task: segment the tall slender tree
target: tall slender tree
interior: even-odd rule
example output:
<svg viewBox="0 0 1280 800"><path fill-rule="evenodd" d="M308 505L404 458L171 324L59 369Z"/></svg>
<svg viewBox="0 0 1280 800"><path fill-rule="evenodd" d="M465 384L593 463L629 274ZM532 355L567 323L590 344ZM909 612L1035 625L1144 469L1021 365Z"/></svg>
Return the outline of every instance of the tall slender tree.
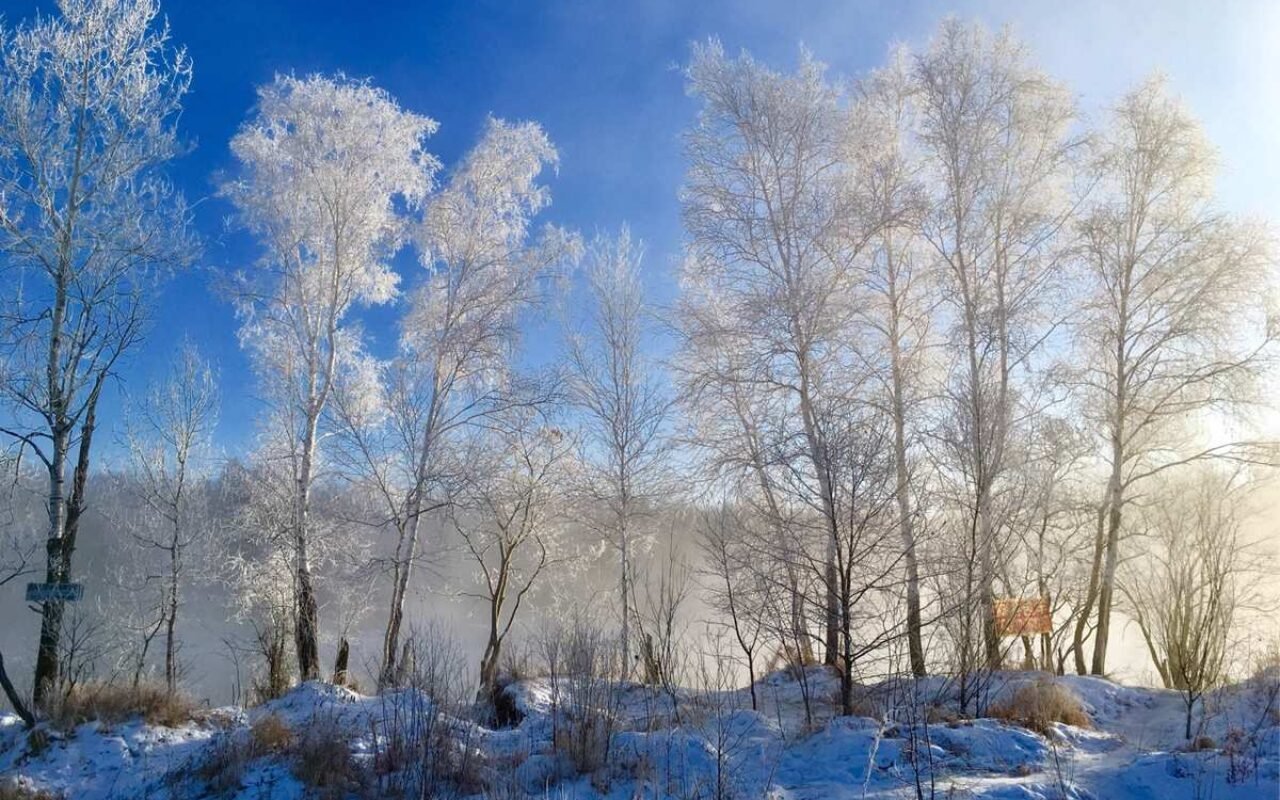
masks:
<svg viewBox="0 0 1280 800"><path fill-rule="evenodd" d="M999 542L1007 537L999 500L1008 479L1020 420L1025 419L1026 387L1018 382L1047 338L1045 302L1064 255L1062 234L1073 212L1067 187L1078 142L1068 134L1076 112L1070 92L1034 67L1025 48L1007 33L995 35L953 19L945 22L928 49L916 57L914 72L919 86L920 141L928 170L932 206L921 231L942 264L950 314L950 377L945 393L949 420L942 434L954 483L959 525L972 553L971 602L979 619L982 658L987 665L999 665L1001 653L993 614Z"/></svg>
<svg viewBox="0 0 1280 800"><path fill-rule="evenodd" d="M918 676L926 674L920 584L920 557L917 543L922 479L916 467L922 412L926 397L930 347L935 346L931 313L937 305L935 277L929 269L919 230L926 205L921 161L912 141L916 122L915 95L917 91L905 50L894 51L889 65L860 83L851 126L850 159L859 164L856 175L863 184L868 205L881 224L868 246L864 282L867 294L863 322L867 330L862 356L878 388L870 397L891 424L897 524L902 542L905 577L906 625L910 669Z"/></svg>
<svg viewBox="0 0 1280 800"><path fill-rule="evenodd" d="M295 646L302 680L319 678L317 598L311 568L309 519L312 487L320 467L322 427L339 370L361 357L361 335L348 318L354 307L387 303L397 295L398 277L388 262L404 241L406 226L399 207L418 207L430 190L438 162L424 150L424 140L437 128L433 120L401 109L391 96L365 82L319 75L303 78L282 75L259 89L257 109L232 140L232 150L240 165L240 175L224 185L222 191L236 206L243 224L258 237L264 253L252 275L240 274L234 288L242 323L241 339L252 354L287 447L294 490L292 536L296 594Z"/></svg>
<svg viewBox="0 0 1280 800"><path fill-rule="evenodd" d="M164 633L164 673L169 693L176 691L179 667L177 661L177 626L179 611L192 569L192 547L208 539L211 529L207 508L203 507L201 477L207 477L212 435L217 419L219 399L216 374L192 343L185 342L164 381L152 387L140 404L132 410L139 423L129 426L127 440L133 468L140 479L136 490L150 518L134 536L147 553L162 553L159 623Z"/></svg>
<svg viewBox="0 0 1280 800"><path fill-rule="evenodd" d="M584 487L588 500L605 511L598 527L603 538L617 555L622 664L625 673L631 670L632 627L636 622L635 591L637 546L644 537L643 522L662 490L669 448L666 427L672 403L646 347L647 313L639 272L642 250L625 228L615 240L599 236L588 250L586 273L591 302L590 315L585 329L569 339L570 387L574 400L584 415L588 467Z"/></svg>
<svg viewBox="0 0 1280 800"><path fill-rule="evenodd" d="M450 448L460 434L487 416L543 402L546 389L536 381L525 381L512 370L521 316L544 299L546 286L580 253L578 237L552 225L532 232L534 218L551 202L550 192L540 178L559 161L554 147L539 125L490 119L480 141L454 170L447 185L433 197L413 234L427 278L411 295L401 326L399 353L385 365L365 362L343 375L337 402L340 468L371 492L379 524L393 530L396 541L390 563L391 591L380 666L379 686L395 683L406 596L417 561L424 517L447 507L463 476Z"/></svg>
<svg viewBox="0 0 1280 800"><path fill-rule="evenodd" d="M1218 457L1251 459L1257 455L1249 442L1206 442L1194 435L1194 422L1250 397L1259 373L1268 362L1277 331L1269 318L1269 245L1261 228L1235 219L1215 209L1212 183L1216 167L1214 155L1197 122L1158 79L1150 79L1128 94L1116 106L1089 166L1099 189L1079 225L1089 292L1078 334L1082 349L1081 381L1089 400L1085 407L1102 437L1108 473L1104 504L1105 522L1095 547L1092 575L1076 642L1077 666L1083 671L1083 624L1097 600L1097 623L1090 672L1105 674L1118 565L1121 561L1124 514L1141 486L1154 476L1192 461Z"/></svg>
<svg viewBox="0 0 1280 800"><path fill-rule="evenodd" d="M164 177L164 165L183 151L175 125L191 80L191 62L183 49L172 46L155 0L62 0L58 13L15 28L0 27L0 298L0 354L6 363L0 388L11 414L0 432L39 460L47 474L46 583L66 583L74 577L73 556L87 489L99 399L122 357L142 339L150 299L159 276L189 263L195 252L182 197ZM46 701L58 677L64 603L57 599L43 603L33 694L37 707Z"/></svg>
<svg viewBox="0 0 1280 800"><path fill-rule="evenodd" d="M684 136L689 166L681 200L690 253L684 269L686 321L710 323L722 329L689 330L692 337L713 338L736 349L734 374L755 387L766 387L783 425L798 420L794 441L802 444L806 481L826 529L825 660L834 665L839 649L836 549L839 523L828 430L824 429L823 409L833 409L844 391L856 282L854 262L866 240L865 220L853 202L842 145L842 110L821 66L806 54L795 74L778 74L747 57L729 58L717 42L697 47L687 69L688 91L704 104L695 125ZM780 442L792 439L775 431L765 439Z"/></svg>
<svg viewBox="0 0 1280 800"><path fill-rule="evenodd" d="M568 495L569 462L575 443L534 409L518 408L498 416L476 432L470 443L476 461L467 472L457 502L451 504L451 519L476 573L479 590L464 593L479 598L486 606L487 636L480 664L480 699L487 703L497 699L499 669L507 638L528 598L545 571L563 561L563 525Z"/></svg>

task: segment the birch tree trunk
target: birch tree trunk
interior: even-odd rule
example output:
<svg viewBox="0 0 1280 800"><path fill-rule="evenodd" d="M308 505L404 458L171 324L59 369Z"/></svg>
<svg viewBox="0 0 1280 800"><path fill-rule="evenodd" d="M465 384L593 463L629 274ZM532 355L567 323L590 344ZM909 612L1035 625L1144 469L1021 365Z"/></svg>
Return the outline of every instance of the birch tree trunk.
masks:
<svg viewBox="0 0 1280 800"><path fill-rule="evenodd" d="M318 413L313 413L307 422L302 442L301 462L296 485L296 510L294 539L295 553L296 609L295 644L300 678L303 682L320 679L320 667L318 647L318 609L312 579L309 554L309 528L310 498L313 479L313 461L316 445Z"/></svg>

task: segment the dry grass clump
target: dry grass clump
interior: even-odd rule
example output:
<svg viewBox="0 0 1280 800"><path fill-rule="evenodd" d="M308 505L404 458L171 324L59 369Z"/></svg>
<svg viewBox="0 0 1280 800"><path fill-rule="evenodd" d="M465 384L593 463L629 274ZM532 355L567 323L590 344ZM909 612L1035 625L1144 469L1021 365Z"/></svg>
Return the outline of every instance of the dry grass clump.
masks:
<svg viewBox="0 0 1280 800"><path fill-rule="evenodd" d="M964 720L964 717L955 710L942 703L930 703L925 708L925 719L928 724L941 724L953 727L957 725Z"/></svg>
<svg viewBox="0 0 1280 800"><path fill-rule="evenodd" d="M16 779L0 779L0 800L60 800L60 796L43 789L38 789L27 785Z"/></svg>
<svg viewBox="0 0 1280 800"><path fill-rule="evenodd" d="M785 669L794 679L799 671L810 667L817 666L822 663L813 652L807 649L797 652L795 648L790 646L783 646L774 650L765 663L765 675Z"/></svg>
<svg viewBox="0 0 1280 800"><path fill-rule="evenodd" d="M262 717L252 724L247 733L228 724L210 746L204 758L195 767L194 774L204 785L211 795L220 796L238 791L242 786L242 779L250 761L256 758L283 753L290 747L293 741L292 731L280 717L274 713ZM185 778L186 770L179 770L170 776L172 784L178 784Z"/></svg>
<svg viewBox="0 0 1280 800"><path fill-rule="evenodd" d="M512 646L504 650L500 667L498 684L502 686L538 678L546 677L546 671L535 659L529 647Z"/></svg>
<svg viewBox="0 0 1280 800"><path fill-rule="evenodd" d="M27 735L27 748L26 753L28 757L36 758L43 754L49 747L52 742L52 737L48 729L42 727L38 727L29 731Z"/></svg>
<svg viewBox="0 0 1280 800"><path fill-rule="evenodd" d="M138 716L148 724L175 727L204 717L199 705L188 696L180 692L170 693L165 686L153 683L128 684L93 682L80 685L58 699L46 710L51 724L59 729L68 730L80 724L94 720L109 724L116 724Z"/></svg>
<svg viewBox="0 0 1280 800"><path fill-rule="evenodd" d="M279 715L272 713L258 719L252 726L250 730L251 747L256 755L263 755L285 751L293 744L293 732Z"/></svg>
<svg viewBox="0 0 1280 800"><path fill-rule="evenodd" d="M886 716L886 709L882 698L877 696L874 691L864 686L854 685L853 690L851 716L867 718L883 721ZM841 688L837 685L833 690L830 700L831 706L836 709L840 709L842 705Z"/></svg>
<svg viewBox="0 0 1280 800"><path fill-rule="evenodd" d="M1052 681L1041 680L1019 687L1010 697L991 707L990 716L1017 724L1045 735L1051 732L1053 723L1061 723L1083 728L1091 727L1092 723L1077 696L1068 689Z"/></svg>
<svg viewBox="0 0 1280 800"><path fill-rule="evenodd" d="M1217 750L1217 743L1211 736L1201 735L1196 737L1185 745L1184 749L1189 752L1201 752Z"/></svg>

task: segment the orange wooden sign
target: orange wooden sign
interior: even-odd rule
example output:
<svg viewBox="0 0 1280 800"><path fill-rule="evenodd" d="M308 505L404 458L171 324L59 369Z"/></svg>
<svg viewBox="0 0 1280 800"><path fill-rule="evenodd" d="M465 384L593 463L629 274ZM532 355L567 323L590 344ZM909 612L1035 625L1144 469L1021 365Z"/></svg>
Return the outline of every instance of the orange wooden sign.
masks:
<svg viewBox="0 0 1280 800"><path fill-rule="evenodd" d="M995 600L995 623L997 634L1001 636L1016 636L1052 633L1052 615L1048 597L1035 598L1012 598Z"/></svg>

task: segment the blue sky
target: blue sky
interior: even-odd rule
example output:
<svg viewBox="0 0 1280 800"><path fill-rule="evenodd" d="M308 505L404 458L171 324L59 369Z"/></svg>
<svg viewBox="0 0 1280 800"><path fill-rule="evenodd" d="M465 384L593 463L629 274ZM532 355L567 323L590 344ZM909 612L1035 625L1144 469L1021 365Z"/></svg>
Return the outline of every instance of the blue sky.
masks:
<svg viewBox="0 0 1280 800"><path fill-rule="evenodd" d="M123 384L136 391L164 365L176 342L189 335L219 365L223 378L223 411L218 440L228 454L240 453L249 443L258 406L247 361L237 346L232 309L209 289L211 271L252 265L253 243L226 223L230 208L213 195L216 173L231 166L227 143L252 106L255 87L280 72L344 71L386 88L406 107L433 117L442 125L429 146L448 166L474 141L487 115L540 121L560 150L562 168L551 184L555 202L545 218L590 234L628 224L648 245L646 281L657 300L671 298L680 242L677 193L683 171L679 135L695 114L679 72L690 42L717 35L731 52L742 47L779 68L792 66L803 43L840 76L852 77L879 64L892 42L923 43L941 18L951 13L992 25L1012 24L1048 71L1071 85L1091 115L1153 69L1163 69L1203 122L1223 155L1222 201L1235 211L1280 218L1280 4L1257 0L1200 3L1150 0L1045 2L729 2L725 0L664 0L660 2L491 0L391 3L324 0L161 0L176 42L187 45L195 65L195 80L180 125L196 149L172 168L174 177L198 206L197 223L206 245L201 268L168 284L160 298L151 338L122 372ZM53 6L46 0L4 0L4 14L10 24ZM385 351L390 310L366 320ZM411 260L399 259L410 285L417 277ZM102 415L114 417L115 397Z"/></svg>

